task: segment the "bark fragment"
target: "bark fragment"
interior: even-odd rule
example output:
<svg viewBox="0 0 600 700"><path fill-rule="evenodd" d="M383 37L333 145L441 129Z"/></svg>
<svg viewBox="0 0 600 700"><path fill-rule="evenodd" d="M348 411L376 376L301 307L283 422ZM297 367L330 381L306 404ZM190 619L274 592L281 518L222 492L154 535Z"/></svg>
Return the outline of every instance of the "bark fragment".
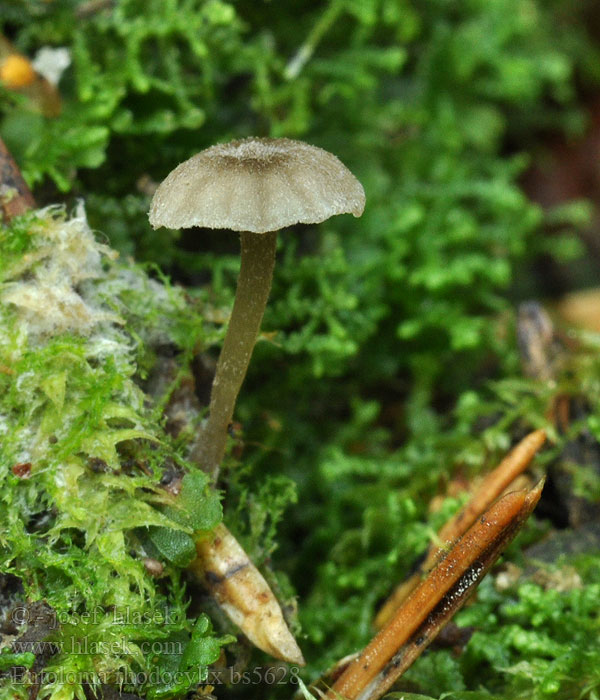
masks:
<svg viewBox="0 0 600 700"><path fill-rule="evenodd" d="M277 658L300 665L305 663L301 650L288 628L280 606L268 584L235 538L224 525L220 524L208 538L197 540L196 545L198 557L190 568L203 582L212 595L231 620L238 626L255 646Z"/></svg>

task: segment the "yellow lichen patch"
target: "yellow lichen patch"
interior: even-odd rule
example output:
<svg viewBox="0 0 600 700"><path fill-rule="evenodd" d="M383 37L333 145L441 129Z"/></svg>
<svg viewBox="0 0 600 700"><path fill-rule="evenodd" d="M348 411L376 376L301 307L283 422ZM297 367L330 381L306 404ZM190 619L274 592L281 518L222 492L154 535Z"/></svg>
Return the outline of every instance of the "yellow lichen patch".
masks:
<svg viewBox="0 0 600 700"><path fill-rule="evenodd" d="M15 89L24 87L34 82L36 75L34 70L29 60L24 56L17 54L10 54L0 65L0 79L8 88Z"/></svg>

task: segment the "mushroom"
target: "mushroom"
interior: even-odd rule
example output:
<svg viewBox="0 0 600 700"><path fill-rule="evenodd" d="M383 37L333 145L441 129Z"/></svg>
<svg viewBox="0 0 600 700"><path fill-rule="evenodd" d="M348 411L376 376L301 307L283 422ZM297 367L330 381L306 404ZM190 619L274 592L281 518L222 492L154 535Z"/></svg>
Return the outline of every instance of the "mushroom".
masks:
<svg viewBox="0 0 600 700"><path fill-rule="evenodd" d="M295 140L252 137L210 147L177 166L158 187L151 203L149 217L152 227L184 228L197 227L230 229L241 233L241 265L234 304L212 387L208 420L192 456L205 471L216 475L226 447L227 431L259 331L271 285L275 259L277 230L298 223L319 223L337 214L350 213L357 217L363 213L365 198L363 187L340 160L327 151Z"/></svg>

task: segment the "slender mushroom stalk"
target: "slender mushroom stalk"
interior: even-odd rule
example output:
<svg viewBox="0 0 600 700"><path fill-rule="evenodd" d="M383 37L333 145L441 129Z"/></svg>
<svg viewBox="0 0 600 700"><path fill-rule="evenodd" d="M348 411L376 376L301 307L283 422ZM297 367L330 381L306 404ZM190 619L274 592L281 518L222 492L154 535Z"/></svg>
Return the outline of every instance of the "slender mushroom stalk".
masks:
<svg viewBox="0 0 600 700"><path fill-rule="evenodd" d="M157 189L150 207L150 222L154 228L165 226L170 228L199 227L230 229L241 233L241 268L234 306L212 388L208 422L190 456L215 478L225 451L228 428L258 333L270 289L274 265L277 230L298 223L319 223L337 214L350 213L360 217L364 208L364 190L352 173L331 153L304 143L287 139L250 138L214 146L199 153L175 168Z"/></svg>
<svg viewBox="0 0 600 700"><path fill-rule="evenodd" d="M192 460L201 465L211 473L215 473L221 462L226 448L227 430L232 418L236 400L245 376L259 331L271 286L275 260L276 232L269 232L259 235L243 232L240 234L241 244L241 264L234 304L226 335L219 359L211 393L208 422L191 456Z"/></svg>

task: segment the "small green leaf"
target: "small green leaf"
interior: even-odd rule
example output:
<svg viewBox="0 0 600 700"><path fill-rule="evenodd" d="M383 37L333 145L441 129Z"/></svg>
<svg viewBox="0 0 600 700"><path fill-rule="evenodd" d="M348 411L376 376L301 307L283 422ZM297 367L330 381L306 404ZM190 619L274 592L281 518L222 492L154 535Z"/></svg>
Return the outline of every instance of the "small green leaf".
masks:
<svg viewBox="0 0 600 700"><path fill-rule="evenodd" d="M36 658L34 654L30 652L14 653L9 652L7 648L4 648L0 654L0 671L5 671L12 667L19 666L30 668L33 666Z"/></svg>
<svg viewBox="0 0 600 700"><path fill-rule="evenodd" d="M168 528L160 527L150 527L148 530L150 540L162 556L177 567L186 567L193 561L196 556L196 551L194 542L190 536L185 533Z"/></svg>
<svg viewBox="0 0 600 700"><path fill-rule="evenodd" d="M154 669L157 671L156 676L162 680L162 684L154 687L147 692L147 697L151 700L158 700L175 697L183 694L198 684L206 680L209 665L215 662L219 658L221 646L234 641L235 637L229 635L218 638L213 636L213 630L209 618L203 613L196 622L193 628L191 638L184 632L174 632L164 644L164 648L173 650L173 653L161 653L153 662Z"/></svg>
<svg viewBox="0 0 600 700"><path fill-rule="evenodd" d="M209 618L203 613L197 620L192 632L191 640L185 649L181 659L180 670L186 670L193 667L205 667L215 662L219 657L220 653L220 649L223 644L235 641L235 637L230 635L220 638L212 636L213 631Z"/></svg>
<svg viewBox="0 0 600 700"><path fill-rule="evenodd" d="M173 520L178 523L189 527L196 531L213 529L220 521L222 517L222 510L218 494L209 484L209 478L204 472L195 471L185 475L182 481L181 491L178 497L176 507L165 508L165 513Z"/></svg>

